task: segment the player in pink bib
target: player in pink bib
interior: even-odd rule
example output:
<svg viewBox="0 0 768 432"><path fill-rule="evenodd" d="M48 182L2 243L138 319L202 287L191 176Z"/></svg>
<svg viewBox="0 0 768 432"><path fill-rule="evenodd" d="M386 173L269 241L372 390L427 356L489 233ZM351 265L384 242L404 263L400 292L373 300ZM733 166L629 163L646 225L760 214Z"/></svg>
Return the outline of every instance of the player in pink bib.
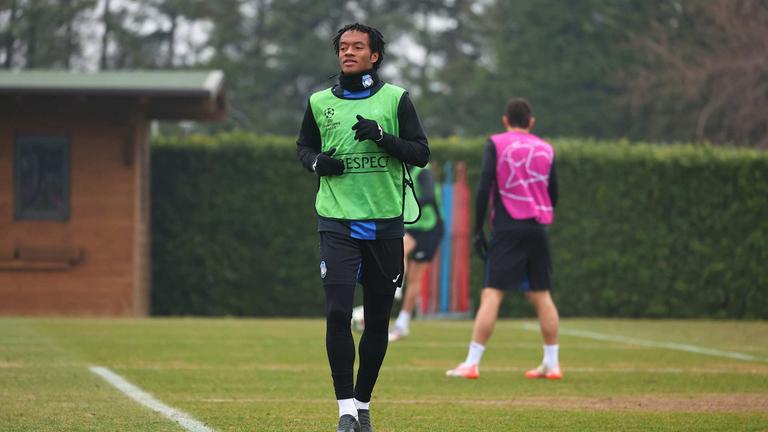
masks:
<svg viewBox="0 0 768 432"><path fill-rule="evenodd" d="M535 122L530 104L524 99L512 99L508 103L502 120L507 132L491 136L486 146L476 198L474 244L478 253L486 262L484 288L481 295L481 302L475 320L472 338L466 360L457 367L446 372L448 376L474 379L479 377L479 364L486 345L493 331L505 292L521 288L536 310L544 342L544 354L542 364L524 374L529 378L562 379L562 373L558 358L558 342L559 314L550 294L552 286L552 267L546 226L552 223L558 196L554 149L548 143L530 132ZM491 242L486 244L483 228L487 207L491 202Z"/></svg>
<svg viewBox="0 0 768 432"><path fill-rule="evenodd" d="M494 135L490 138L493 144L497 155L496 166L497 185L500 199L503 203L506 210L512 218L517 220L534 219L540 224L547 225L552 223L553 215L553 210L548 190L550 172L555 153L549 144L536 136L526 131L513 130L505 133Z"/></svg>

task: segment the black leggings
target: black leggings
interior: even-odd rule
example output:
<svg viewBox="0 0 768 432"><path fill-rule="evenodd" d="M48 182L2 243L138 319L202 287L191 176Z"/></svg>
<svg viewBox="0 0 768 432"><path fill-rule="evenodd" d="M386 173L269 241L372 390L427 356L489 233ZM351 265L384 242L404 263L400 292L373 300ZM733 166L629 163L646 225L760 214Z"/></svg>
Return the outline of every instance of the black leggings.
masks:
<svg viewBox="0 0 768 432"><path fill-rule="evenodd" d="M389 322L395 288L401 284L403 260L402 239L365 241L353 239L333 233L321 233L321 249L324 287L326 296L326 347L337 400L354 397L363 402L369 402L387 349ZM355 346L351 331L351 320L354 292L358 278L363 286L363 298L365 329L359 343L360 360L356 383L353 388Z"/></svg>
<svg viewBox="0 0 768 432"><path fill-rule="evenodd" d="M387 350L389 322L393 301L393 295L382 291L381 287L363 286L365 321L365 328L359 343L360 362L356 384L353 392L353 370L355 358L355 347L351 329L351 314L354 286L330 285L325 287L327 302L327 321L326 346L337 399L345 399L353 397L363 402L369 401Z"/></svg>

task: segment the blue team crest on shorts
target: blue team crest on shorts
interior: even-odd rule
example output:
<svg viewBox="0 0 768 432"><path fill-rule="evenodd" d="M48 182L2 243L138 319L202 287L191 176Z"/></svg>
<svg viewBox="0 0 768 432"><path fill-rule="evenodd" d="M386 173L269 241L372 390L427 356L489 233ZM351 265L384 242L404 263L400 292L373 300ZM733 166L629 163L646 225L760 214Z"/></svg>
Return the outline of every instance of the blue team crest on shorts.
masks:
<svg viewBox="0 0 768 432"><path fill-rule="evenodd" d="M325 261L323 259L320 264L320 272L321 278L325 278L327 273L327 269Z"/></svg>
<svg viewBox="0 0 768 432"><path fill-rule="evenodd" d="M362 76L362 84L364 88L368 88L372 86L373 84L373 78L368 74Z"/></svg>

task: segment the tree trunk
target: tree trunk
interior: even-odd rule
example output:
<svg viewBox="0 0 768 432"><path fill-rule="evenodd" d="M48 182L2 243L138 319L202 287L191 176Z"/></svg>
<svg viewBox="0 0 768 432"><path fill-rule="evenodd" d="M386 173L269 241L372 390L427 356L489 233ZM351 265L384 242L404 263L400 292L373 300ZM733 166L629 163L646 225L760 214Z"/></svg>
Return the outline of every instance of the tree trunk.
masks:
<svg viewBox="0 0 768 432"><path fill-rule="evenodd" d="M254 53L257 57L261 58L263 54L264 39L266 32L265 26L266 24L266 17L269 7L266 1L262 0L257 2L256 23L254 34L254 40L253 49Z"/></svg>
<svg viewBox="0 0 768 432"><path fill-rule="evenodd" d="M168 57L165 65L169 68L173 68L175 55L175 39L177 28L178 15L174 13L170 14L171 26L168 37Z"/></svg>
<svg viewBox="0 0 768 432"><path fill-rule="evenodd" d="M105 0L105 3L103 15L104 32L102 38L100 58L100 70L107 70L107 55L110 32L111 32L110 4L110 0Z"/></svg>
<svg viewBox="0 0 768 432"><path fill-rule="evenodd" d="M26 34L26 61L24 66L27 68L33 68L37 66L37 25L39 25L35 18L38 14L38 10L34 10L29 20L30 24L28 27Z"/></svg>
<svg viewBox="0 0 768 432"><path fill-rule="evenodd" d="M17 4L17 0L11 0L11 8L8 26L5 39L5 51L6 55L3 67L9 70L13 65L15 51L14 47L15 43L15 31L18 9Z"/></svg>
<svg viewBox="0 0 768 432"><path fill-rule="evenodd" d="M71 0L61 0L62 6L66 9L67 13L66 15L67 21L65 25L65 50L63 62L66 69L70 69L71 65L71 59L73 55L74 46L73 33L73 27L74 15L72 12Z"/></svg>

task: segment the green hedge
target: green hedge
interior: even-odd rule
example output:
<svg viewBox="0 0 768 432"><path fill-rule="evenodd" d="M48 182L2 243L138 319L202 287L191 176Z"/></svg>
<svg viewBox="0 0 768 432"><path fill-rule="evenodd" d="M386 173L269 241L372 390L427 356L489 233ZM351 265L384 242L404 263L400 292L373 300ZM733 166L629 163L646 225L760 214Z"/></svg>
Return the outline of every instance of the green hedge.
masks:
<svg viewBox="0 0 768 432"><path fill-rule="evenodd" d="M554 257L556 301L563 316L768 318L768 154L753 151L685 145L666 146L578 140L555 140L561 199L550 231ZM316 178L298 165L293 138L230 134L210 137L162 138L152 142L152 243L153 273L152 310L154 314L297 316L320 316L323 309L323 294L319 279L316 221L313 210ZM476 185L484 139L431 141L433 163L459 159L467 163L471 189ZM520 296L514 296L502 312L508 316L532 316L530 308ZM482 262L472 258L472 294L476 301L481 282Z"/></svg>

